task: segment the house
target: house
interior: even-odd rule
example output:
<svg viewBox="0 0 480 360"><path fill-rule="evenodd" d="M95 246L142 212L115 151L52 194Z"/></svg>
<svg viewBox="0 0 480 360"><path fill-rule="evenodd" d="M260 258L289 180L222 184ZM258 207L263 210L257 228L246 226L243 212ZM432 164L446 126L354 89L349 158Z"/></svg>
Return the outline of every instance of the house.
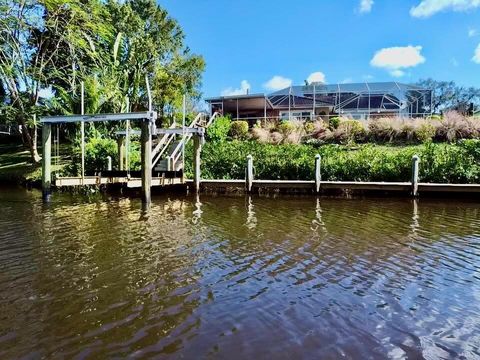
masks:
<svg viewBox="0 0 480 360"><path fill-rule="evenodd" d="M431 115L432 103L432 90L411 85L394 82L368 82L363 83L333 84L314 83L302 86L293 86L268 94L250 94L214 97L205 99L210 107L211 114L218 111L235 119L247 120L252 125L258 120L267 118L311 120L333 116L343 116L361 120L381 116L394 116L417 117Z"/></svg>

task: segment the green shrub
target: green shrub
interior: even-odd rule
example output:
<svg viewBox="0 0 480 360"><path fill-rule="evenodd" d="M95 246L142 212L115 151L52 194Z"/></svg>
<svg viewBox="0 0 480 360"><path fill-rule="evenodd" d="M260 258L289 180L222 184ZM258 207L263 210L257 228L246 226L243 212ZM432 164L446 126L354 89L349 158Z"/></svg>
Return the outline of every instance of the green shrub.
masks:
<svg viewBox="0 0 480 360"><path fill-rule="evenodd" d="M202 154L202 174L208 179L244 179L246 156L250 153L254 158L257 179L310 180L314 178L314 159L316 152L322 156L322 179L336 181L409 181L411 177L411 166L412 156L416 154L421 157L420 174L421 181L430 182L457 182L476 183L480 182L480 140L466 140L456 144L439 144L433 143L404 147L394 147L376 146L371 144L361 145L355 150L349 151L347 147L336 145L326 145L318 146L282 144L283 145L263 144L253 141L237 141L218 143L205 143ZM191 160L186 160L187 176L191 173Z"/></svg>
<svg viewBox="0 0 480 360"><path fill-rule="evenodd" d="M291 121L282 121L278 126L277 128L280 133L285 136L287 136L292 133L296 129L296 125Z"/></svg>
<svg viewBox="0 0 480 360"><path fill-rule="evenodd" d="M231 126L231 121L229 117L224 116L216 118L213 123L208 127L207 132L207 138L212 141L225 141L229 133Z"/></svg>
<svg viewBox="0 0 480 360"><path fill-rule="evenodd" d="M338 117L331 117L329 120L329 126L331 130L333 130L337 128L340 123L340 118Z"/></svg>
<svg viewBox="0 0 480 360"><path fill-rule="evenodd" d="M415 135L418 141L423 142L423 143L431 141L435 135L436 129L433 125L429 123L423 122L423 123L419 125L415 131Z"/></svg>
<svg viewBox="0 0 480 360"><path fill-rule="evenodd" d="M312 122L305 122L304 125L305 132L308 134L312 134L316 129L316 125Z"/></svg>
<svg viewBox="0 0 480 360"><path fill-rule="evenodd" d="M433 114L429 116L426 118L429 120L442 120L442 116L437 114Z"/></svg>
<svg viewBox="0 0 480 360"><path fill-rule="evenodd" d="M232 123L231 121L231 126L229 134L234 138L237 139L244 139L247 137L248 133L249 126L247 121L233 121Z"/></svg>

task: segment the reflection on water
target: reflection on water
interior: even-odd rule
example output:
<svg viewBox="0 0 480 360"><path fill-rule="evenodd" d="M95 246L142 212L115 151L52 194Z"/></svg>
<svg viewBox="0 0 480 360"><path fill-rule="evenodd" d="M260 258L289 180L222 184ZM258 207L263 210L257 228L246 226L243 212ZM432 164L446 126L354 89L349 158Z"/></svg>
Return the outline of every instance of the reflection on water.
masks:
<svg viewBox="0 0 480 360"><path fill-rule="evenodd" d="M55 193L50 204L44 205L36 192L2 191L0 197L0 358L79 357L152 357L165 356L191 358L386 358L475 358L480 356L480 215L475 202L374 199L219 197L155 197L149 210L143 210L139 199L89 199Z"/></svg>

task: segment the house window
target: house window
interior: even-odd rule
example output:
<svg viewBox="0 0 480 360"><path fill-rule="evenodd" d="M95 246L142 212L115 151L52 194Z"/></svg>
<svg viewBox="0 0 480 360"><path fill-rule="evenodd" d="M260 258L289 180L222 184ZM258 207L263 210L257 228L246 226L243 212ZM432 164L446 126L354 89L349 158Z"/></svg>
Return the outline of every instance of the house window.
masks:
<svg viewBox="0 0 480 360"><path fill-rule="evenodd" d="M290 112L286 111L281 111L280 114L280 119L285 120L289 119L296 120L308 120L312 119L313 111L309 110L295 110Z"/></svg>

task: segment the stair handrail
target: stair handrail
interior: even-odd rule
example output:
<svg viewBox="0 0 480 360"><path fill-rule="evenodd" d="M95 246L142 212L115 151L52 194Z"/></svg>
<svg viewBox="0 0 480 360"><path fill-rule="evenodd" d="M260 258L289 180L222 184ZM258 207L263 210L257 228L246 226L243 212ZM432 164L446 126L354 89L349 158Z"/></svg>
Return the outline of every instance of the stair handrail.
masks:
<svg viewBox="0 0 480 360"><path fill-rule="evenodd" d="M151 156L153 160L152 163L152 168L157 163L174 137L174 134L165 133L162 137L158 143L152 151ZM176 125L174 121L169 127L169 129L172 129L176 127Z"/></svg>
<svg viewBox="0 0 480 360"><path fill-rule="evenodd" d="M176 163L179 159L181 154L179 150L183 147L183 141L186 145L193 135L190 133L188 133L177 146L174 150L169 157L169 161L175 166ZM199 113L189 126L189 128L192 128L196 126L198 127L199 126L198 122L201 120L204 115L204 113ZM219 115L219 113L215 112L210 118L208 122L205 124L205 128L208 128Z"/></svg>
<svg viewBox="0 0 480 360"><path fill-rule="evenodd" d="M174 164L177 161L180 154L180 150L182 147L184 142L186 145L186 142L190 139L192 135L191 133L187 133L184 138L180 141L172 152L169 157L172 159ZM193 128L198 125L197 123L199 122L204 114L200 112L197 115L187 128Z"/></svg>

